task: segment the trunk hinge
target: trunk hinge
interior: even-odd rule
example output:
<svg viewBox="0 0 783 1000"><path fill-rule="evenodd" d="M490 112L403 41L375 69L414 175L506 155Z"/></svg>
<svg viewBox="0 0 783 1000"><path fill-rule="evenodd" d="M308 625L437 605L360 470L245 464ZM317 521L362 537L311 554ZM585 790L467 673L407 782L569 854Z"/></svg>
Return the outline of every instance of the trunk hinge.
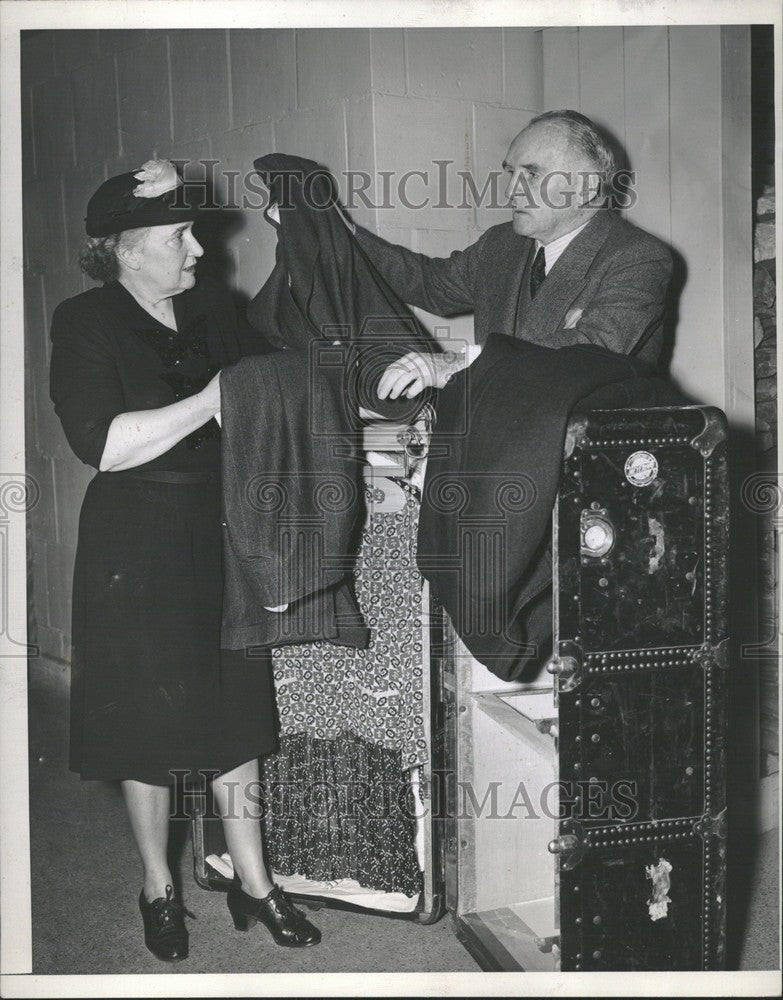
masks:
<svg viewBox="0 0 783 1000"><path fill-rule="evenodd" d="M535 725L538 731L543 734L552 736L553 738L557 738L558 734L558 719L556 717L535 720Z"/></svg>
<svg viewBox="0 0 783 1000"><path fill-rule="evenodd" d="M568 871L576 867L581 861L586 849L581 824L574 820L563 821L560 827L561 831L560 835L549 842L547 848L550 853L559 857L560 869Z"/></svg>
<svg viewBox="0 0 783 1000"><path fill-rule="evenodd" d="M575 642L563 640L558 645L558 650L546 664L546 670L557 678L557 690L562 693L575 689L580 685L582 677L582 647Z"/></svg>
<svg viewBox="0 0 783 1000"><path fill-rule="evenodd" d="M555 957L559 953L560 941L560 934L544 937L537 937L535 940L536 946L541 953L552 953L554 948Z"/></svg>

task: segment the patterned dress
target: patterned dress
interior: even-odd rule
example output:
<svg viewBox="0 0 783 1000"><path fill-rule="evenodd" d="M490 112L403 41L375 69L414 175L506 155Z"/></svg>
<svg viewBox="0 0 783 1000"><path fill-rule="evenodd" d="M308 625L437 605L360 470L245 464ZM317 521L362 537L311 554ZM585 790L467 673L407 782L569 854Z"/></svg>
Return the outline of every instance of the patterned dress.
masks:
<svg viewBox="0 0 783 1000"><path fill-rule="evenodd" d="M414 560L419 506L418 490L403 480L395 480L404 492L404 505L399 511L371 513L363 532L355 570L356 599L372 634L366 651L319 643L277 648L272 653L281 738L280 750L263 761L267 788L266 839L272 867L282 874L299 874L318 880L351 878L370 888L416 895L421 889L421 877L414 849L415 821L408 769L427 761L427 742L425 732L421 629L422 581ZM368 506L373 497L368 486Z"/></svg>

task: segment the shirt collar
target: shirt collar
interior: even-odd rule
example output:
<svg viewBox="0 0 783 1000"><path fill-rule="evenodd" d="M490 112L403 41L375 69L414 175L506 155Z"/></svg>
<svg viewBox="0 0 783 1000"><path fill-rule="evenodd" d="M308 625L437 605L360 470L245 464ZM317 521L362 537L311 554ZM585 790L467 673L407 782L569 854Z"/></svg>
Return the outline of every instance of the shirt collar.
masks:
<svg viewBox="0 0 783 1000"><path fill-rule="evenodd" d="M584 228L588 225L590 220L589 220L577 228L557 238L545 246L538 240L536 240L536 254L542 246L544 246L545 268L545 272L547 275L553 266L569 245Z"/></svg>

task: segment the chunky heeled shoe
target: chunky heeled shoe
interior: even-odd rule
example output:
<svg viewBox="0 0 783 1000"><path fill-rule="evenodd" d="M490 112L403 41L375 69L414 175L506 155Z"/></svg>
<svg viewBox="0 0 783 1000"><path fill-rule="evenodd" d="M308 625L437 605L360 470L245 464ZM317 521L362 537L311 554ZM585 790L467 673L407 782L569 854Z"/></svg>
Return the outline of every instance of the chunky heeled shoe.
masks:
<svg viewBox="0 0 783 1000"><path fill-rule="evenodd" d="M160 960L173 962L187 958L189 949L189 936L184 921L184 909L173 897L173 889L171 885L166 885L166 897L159 897L148 903L142 890L139 897L139 906L143 918L145 945Z"/></svg>
<svg viewBox="0 0 783 1000"><path fill-rule="evenodd" d="M266 897L260 899L249 895L241 888L241 881L236 873L227 895L228 907L237 930L248 931L258 920L265 924L277 944L286 947L306 947L318 944L321 939L321 932L310 923L302 912L295 908L277 884Z"/></svg>

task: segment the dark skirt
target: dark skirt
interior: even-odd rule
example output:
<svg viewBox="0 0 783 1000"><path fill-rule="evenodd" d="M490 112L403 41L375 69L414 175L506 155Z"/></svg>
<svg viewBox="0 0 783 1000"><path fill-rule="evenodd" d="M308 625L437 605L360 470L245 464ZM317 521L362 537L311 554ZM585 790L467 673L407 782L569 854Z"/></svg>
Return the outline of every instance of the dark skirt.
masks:
<svg viewBox="0 0 783 1000"><path fill-rule="evenodd" d="M224 772L276 748L277 725L270 658L267 651L221 650L222 556L221 489L219 483L172 484L147 481L114 473L100 473L90 482L81 511L73 593L70 767L85 779L134 779L152 784L171 784L177 772Z"/></svg>

